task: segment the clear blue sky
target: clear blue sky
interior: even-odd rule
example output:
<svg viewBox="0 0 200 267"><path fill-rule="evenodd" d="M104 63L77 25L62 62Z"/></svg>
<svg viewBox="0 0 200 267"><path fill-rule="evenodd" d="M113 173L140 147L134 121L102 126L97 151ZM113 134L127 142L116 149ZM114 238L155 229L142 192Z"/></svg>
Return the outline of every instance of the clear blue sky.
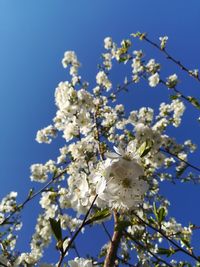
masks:
<svg viewBox="0 0 200 267"><path fill-rule="evenodd" d="M2 197L12 190L19 191L19 199L24 199L28 188L34 185L29 182L29 167L32 163L43 162L50 158L55 158L58 154L58 149L61 144L56 142L52 145L40 145L34 141L37 130L49 124L55 113L54 98L54 89L59 82L66 79L66 72L60 64L64 51L69 50L75 50L82 64L81 72L83 76L93 84L95 80L96 67L100 59L100 54L103 50L103 38L111 35L115 41L119 41L123 38L128 37L130 33L138 31L147 32L152 39L165 35L169 35L169 51L191 68L200 68L200 34L199 30L200 22L200 0L171 1L126 0L122 1L116 0L76 0L31 0L0 0L0 118L1 122L0 143L1 154L0 167L0 180L1 184L0 193ZM170 213L184 223L191 221L200 225L200 216L197 210L200 199L200 187L189 185L166 185L162 189L172 202ZM166 100L166 89L153 89L137 88L142 90L132 93L132 107L147 106L156 107L160 101ZM189 108L184 121L186 125L179 130L173 131L179 141L189 137L199 144L199 128L194 128L190 118L198 115ZM182 78L181 88L189 95L195 95L200 98L200 85L191 79ZM163 57L148 46L141 43L148 58L153 55L164 63ZM177 69L166 63L165 75L174 73ZM35 212L30 214L30 229L35 220ZM20 241L21 247L25 246L24 239ZM34 210L34 204L31 204L32 210ZM29 236L28 231L24 234Z"/></svg>

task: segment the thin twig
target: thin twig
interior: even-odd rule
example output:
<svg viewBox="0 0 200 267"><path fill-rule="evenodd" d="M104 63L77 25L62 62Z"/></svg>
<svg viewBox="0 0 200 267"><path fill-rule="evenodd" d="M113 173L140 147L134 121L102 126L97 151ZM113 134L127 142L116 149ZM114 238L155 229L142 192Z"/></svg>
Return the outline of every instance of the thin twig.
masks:
<svg viewBox="0 0 200 267"><path fill-rule="evenodd" d="M151 40L145 36L144 35L143 40L144 40L148 43L150 44L156 48L164 54L165 54L166 58L173 62L174 63L178 66L184 71L188 73L189 75L190 76L194 78L199 82L200 82L200 77L194 73L181 63L181 62L170 55L165 48L163 49L161 49L160 45L159 45Z"/></svg>
<svg viewBox="0 0 200 267"><path fill-rule="evenodd" d="M102 224L104 230L108 237L110 241L112 241L112 237L106 227L104 222L100 223Z"/></svg>
<svg viewBox="0 0 200 267"><path fill-rule="evenodd" d="M28 196L27 198L23 203L16 207L16 209L7 216L0 224L1 225L2 225L6 224L9 219L17 212L18 212L23 209L26 204L41 193L50 185L57 179L61 177L62 175L66 173L66 169L65 168L62 172L55 176L44 186L38 191L34 194Z"/></svg>
<svg viewBox="0 0 200 267"><path fill-rule="evenodd" d="M195 166L187 161L186 161L182 159L177 155L173 153L168 150L162 149L159 150L170 155L176 158L192 168L200 172L200 168Z"/></svg>
<svg viewBox="0 0 200 267"><path fill-rule="evenodd" d="M198 109L200 108L192 102L190 97L189 96L185 96L180 90L179 88L179 90L175 87L171 88L170 89L170 90L174 90L176 94L190 104L194 107ZM161 80L160 78L159 83L164 85L165 87L169 89L169 88L166 82L162 79ZM195 99L199 105L199 101L195 98ZM143 74L143 78L147 79L146 78Z"/></svg>
<svg viewBox="0 0 200 267"><path fill-rule="evenodd" d="M74 241L73 247L76 253L77 257L80 257L80 254L79 253L76 245ZM73 235L69 227L67 227L67 228L69 232L71 237L73 236Z"/></svg>
<svg viewBox="0 0 200 267"><path fill-rule="evenodd" d="M157 260L160 262L164 263L165 264L170 267L174 267L172 265L156 255L156 254L151 251L148 247L144 245L133 237L133 236L126 231L124 231L124 234L137 244L138 246L148 251L149 253L150 254Z"/></svg>
<svg viewBox="0 0 200 267"><path fill-rule="evenodd" d="M186 250L184 249L180 246L174 241L167 236L162 230L155 227L149 223L145 221L141 218L135 213L133 213L136 218L145 225L152 229L153 230L159 233L167 240L182 252L185 254L186 254L194 259L198 262L200 262L200 259L192 253L192 254Z"/></svg>
<svg viewBox="0 0 200 267"><path fill-rule="evenodd" d="M61 253L59 261L57 267L61 267L61 265L67 252L73 243L80 232L85 225L86 222L91 210L92 210L94 204L98 196L99 195L96 195L93 200L90 207L85 215L83 220L80 226L77 230L73 236L70 240L67 246L64 251L61 251ZM63 241L64 242L65 238Z"/></svg>
<svg viewBox="0 0 200 267"><path fill-rule="evenodd" d="M80 254L79 253L76 245L74 241L73 248L74 249L77 256L78 257L80 257ZM56 203L57 203L60 214L63 215L62 209L61 209L59 201L56 199ZM73 236L71 230L69 226L67 226L67 229L71 237Z"/></svg>

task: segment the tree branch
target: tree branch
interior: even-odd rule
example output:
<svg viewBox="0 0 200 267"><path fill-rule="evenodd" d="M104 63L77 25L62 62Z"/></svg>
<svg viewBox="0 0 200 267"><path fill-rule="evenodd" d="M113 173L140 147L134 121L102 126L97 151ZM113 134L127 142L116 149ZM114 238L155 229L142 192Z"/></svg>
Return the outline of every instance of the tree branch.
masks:
<svg viewBox="0 0 200 267"><path fill-rule="evenodd" d="M178 60L174 58L167 52L165 48L163 49L161 49L160 45L159 45L156 43L152 41L145 36L144 35L143 40L144 40L148 43L155 47L156 48L164 54L165 54L166 58L173 62L174 63L178 66L184 71L188 73L189 75L190 76L194 78L199 82L200 82L200 78L199 75L194 73L186 67Z"/></svg>
<svg viewBox="0 0 200 267"><path fill-rule="evenodd" d="M104 264L104 267L113 267L117 266L115 260L116 262L117 257L117 253L120 242L122 235L122 231L118 229L116 229L118 225L118 215L116 211L114 213L114 223L115 223L114 227L115 227L111 242L110 243L106 257Z"/></svg>
<svg viewBox="0 0 200 267"><path fill-rule="evenodd" d="M176 158L190 167L194 169L199 172L200 172L200 168L195 166L187 161L186 161L182 159L177 155L173 153L168 150L162 149L159 150L170 155Z"/></svg>
<svg viewBox="0 0 200 267"><path fill-rule="evenodd" d="M92 208L93 208L93 206L98 196L99 195L96 195L92 202L90 207L85 215L84 219L83 219L82 223L73 236L70 240L67 246L64 251L61 251L61 253L59 261L57 267L61 267L61 265L67 252L80 232L85 225L88 217ZM64 238L63 243L65 240Z"/></svg>
<svg viewBox="0 0 200 267"><path fill-rule="evenodd" d="M148 251L150 255L152 255L157 261L161 262L170 267L174 267L172 265L161 258L159 257L146 246L144 245L133 237L133 236L126 231L124 231L124 234L128 237L140 247Z"/></svg>
<svg viewBox="0 0 200 267"><path fill-rule="evenodd" d="M44 186L38 191L34 194L28 196L26 200L21 204L16 207L15 210L10 213L0 224L0 226L6 224L11 217L16 213L23 209L26 204L41 193L50 185L57 179L61 177L62 175L66 173L66 169L65 168L62 172L55 176L53 176L51 180Z"/></svg>
<svg viewBox="0 0 200 267"><path fill-rule="evenodd" d="M189 256L194 259L198 262L200 262L200 260L197 256L192 253L191 253L184 249L180 246L174 241L167 236L162 230L155 227L149 223L145 221L141 218L135 213L132 214L141 222L145 225L152 229L153 230L159 233L167 240L177 248L183 253Z"/></svg>

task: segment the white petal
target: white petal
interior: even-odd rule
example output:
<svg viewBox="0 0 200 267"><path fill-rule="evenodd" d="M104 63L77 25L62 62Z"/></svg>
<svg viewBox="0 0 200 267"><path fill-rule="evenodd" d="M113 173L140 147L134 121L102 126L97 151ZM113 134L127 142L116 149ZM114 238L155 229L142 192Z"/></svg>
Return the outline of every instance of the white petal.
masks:
<svg viewBox="0 0 200 267"><path fill-rule="evenodd" d="M118 159L119 157L119 155L113 152L106 152L105 155L107 158L114 159Z"/></svg>
<svg viewBox="0 0 200 267"><path fill-rule="evenodd" d="M102 194L106 187L106 181L104 177L102 177L102 178L97 184L96 188L96 192L98 195Z"/></svg>
<svg viewBox="0 0 200 267"><path fill-rule="evenodd" d="M114 148L115 152L119 155L124 156L125 153L124 152L122 148L118 147L118 148L114 146Z"/></svg>

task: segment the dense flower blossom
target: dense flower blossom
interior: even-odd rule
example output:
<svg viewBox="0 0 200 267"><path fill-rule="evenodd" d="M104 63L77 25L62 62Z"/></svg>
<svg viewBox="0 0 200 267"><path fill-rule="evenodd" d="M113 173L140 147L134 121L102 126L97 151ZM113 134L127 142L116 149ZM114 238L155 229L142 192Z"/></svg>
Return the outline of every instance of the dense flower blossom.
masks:
<svg viewBox="0 0 200 267"><path fill-rule="evenodd" d="M50 144L52 142L52 138L55 138L56 136L57 131L56 130L54 126L50 125L48 126L47 127L43 129L38 131L37 133L36 140L39 143L45 143Z"/></svg>
<svg viewBox="0 0 200 267"><path fill-rule="evenodd" d="M0 212L7 213L15 210L16 206L16 202L17 192L11 192L5 197L4 197L0 203ZM3 215L2 216L3 218Z"/></svg>
<svg viewBox="0 0 200 267"><path fill-rule="evenodd" d="M180 144L173 138L168 135L168 126L176 127L180 125L185 108L182 98L186 100L190 99L195 103L195 99L184 97L178 94L169 102L160 104L158 113L150 107L142 107L137 110L128 110L119 100L117 95L145 77L150 87L156 87L160 82L168 88L176 89L178 78L176 74L170 75L164 84L162 79L161 66L155 59L151 58L145 62L145 53L141 50L130 51L132 44L131 40L125 38L119 45L115 44L110 36L103 40L106 53L102 53L102 63L96 76L96 84L92 87L78 75L80 64L74 51L66 51L62 62L64 68L70 67L71 81L61 81L55 90L55 103L57 110L52 124L38 131L36 138L37 142L50 144L53 138L63 136L63 141L55 160L48 160L45 164L37 163L30 166L31 173L30 178L33 182L47 182L38 193L30 189L25 205L33 197L40 195L41 214L39 214L30 244L30 250L14 253L14 249L16 245L17 237L16 231L20 230L22 226L18 213L24 205L16 205L17 192L12 192L0 201L0 222L5 228L8 222L7 232L2 232L1 243L3 253L0 257L0 262L9 266L30 266L53 267L60 263L41 263L46 247L51 243L53 233L56 240L56 247L60 252L61 258L70 241L73 241L73 247L78 255L73 238L79 232L84 233L86 226L104 222L110 218L116 212L120 224L115 226L115 231L119 226L126 230L130 238L126 239L125 232L120 245L118 264L125 263L130 257L130 250L137 252L138 266L155 266L153 254L157 255L164 241L160 231L148 231L145 222L157 227L183 247L192 251L191 242L192 226L184 227L168 215L169 202L159 193L160 181L169 181L174 182L176 172L177 178L184 182L183 175L188 166L186 162L189 152L195 152L196 146L191 140L187 140ZM132 69L123 79L122 86L111 82L110 72L115 62L129 65ZM78 257L67 262L70 267L89 267L98 266L96 261L90 255L87 259ZM110 246L108 243L103 245L98 257L105 257ZM168 37L160 37L160 50L165 49ZM186 173L186 178L189 182L195 175L191 172ZM143 40L146 35L137 32L136 36ZM172 259L171 264L177 267L179 263ZM156 257L157 264L166 265ZM114 147L115 153L110 152L110 147ZM197 73L190 71L191 76Z"/></svg>
<svg viewBox="0 0 200 267"><path fill-rule="evenodd" d="M151 74L158 72L156 71L160 70L160 64L156 63L155 60L156 59L150 59L148 63L147 63L145 67L146 67L146 69L149 73L153 73Z"/></svg>
<svg viewBox="0 0 200 267"><path fill-rule="evenodd" d="M72 76L76 76L78 72L78 68L80 67L80 64L74 51L66 51L64 55L64 57L62 61L62 62L64 68L68 67L69 64L70 66L70 73Z"/></svg>
<svg viewBox="0 0 200 267"><path fill-rule="evenodd" d="M129 153L121 155L122 154L116 154L108 154L108 159L100 166L100 170L96 178L98 182L97 191L99 198L107 203L109 207L123 208L128 209L136 208L143 200L144 195L148 189L148 185L146 181L142 180L144 173L142 166L138 162L136 158L132 158L132 155Z"/></svg>
<svg viewBox="0 0 200 267"><path fill-rule="evenodd" d="M179 126L181 122L181 118L183 114L185 109L185 104L184 106L183 102L178 99L176 99L172 101L171 104L167 104L163 103L160 104L160 115L171 114L169 113L173 112L173 124L176 128L177 127Z"/></svg>
<svg viewBox="0 0 200 267"><path fill-rule="evenodd" d="M99 71L96 76L96 80L97 84L102 86L106 88L106 90L110 90L112 86L112 85L105 72L103 71Z"/></svg>
<svg viewBox="0 0 200 267"><path fill-rule="evenodd" d="M93 266L92 261L87 259L81 258L76 257L74 260L70 260L68 263L70 267L93 267L94 265Z"/></svg>
<svg viewBox="0 0 200 267"><path fill-rule="evenodd" d="M55 163L54 161L50 160L45 163L47 164L32 164L30 168L31 172L30 180L31 179L33 181L41 182L41 183L45 182L48 178L48 173L52 173L56 170Z"/></svg>

